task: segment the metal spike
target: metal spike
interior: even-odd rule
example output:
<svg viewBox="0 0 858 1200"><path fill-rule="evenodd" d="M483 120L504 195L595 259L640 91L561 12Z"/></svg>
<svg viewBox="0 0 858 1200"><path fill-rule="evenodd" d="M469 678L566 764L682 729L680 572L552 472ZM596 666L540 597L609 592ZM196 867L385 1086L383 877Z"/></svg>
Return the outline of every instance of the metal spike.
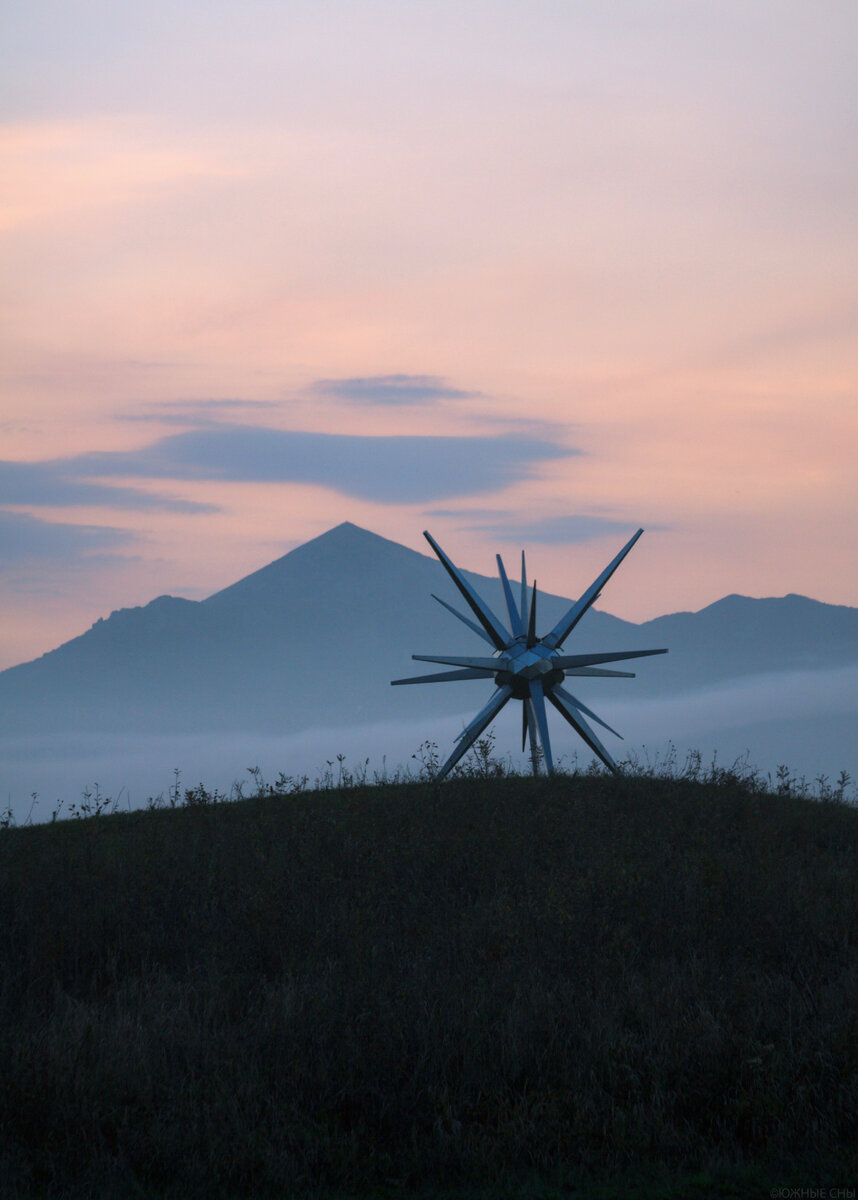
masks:
<svg viewBox="0 0 858 1200"><path fill-rule="evenodd" d="M469 723L457 736L456 740L460 740L465 737L469 736L473 729L478 726L484 727L483 722L487 714L494 711L496 705L501 697L510 698L512 694L512 687L505 686L497 689L488 702Z"/></svg>
<svg viewBox="0 0 858 1200"><path fill-rule="evenodd" d="M513 636L518 636L523 632L521 619L500 554L496 554L496 558L500 577L503 588L512 630Z"/></svg>
<svg viewBox="0 0 858 1200"><path fill-rule="evenodd" d="M463 669L395 680L391 681L391 686L411 684L474 679L492 679L496 671L473 668L463 668Z"/></svg>
<svg viewBox="0 0 858 1200"><path fill-rule="evenodd" d="M624 740L622 736L595 713L570 693L561 687L556 685L553 689L553 693L561 698L567 703L588 716L597 723L621 740Z"/></svg>
<svg viewBox="0 0 858 1200"><path fill-rule="evenodd" d="M553 664L557 669L564 670L580 667L592 666L603 663L626 660L668 653L667 649L648 650L617 652L597 652L588 654L560 656L553 660Z"/></svg>
<svg viewBox="0 0 858 1200"><path fill-rule="evenodd" d="M533 705L530 699L526 698L522 703L525 711L528 729L530 744L531 769L534 776L538 775L539 771L539 745L536 720Z"/></svg>
<svg viewBox="0 0 858 1200"><path fill-rule="evenodd" d="M424 530L424 536L431 546L447 572L497 649L503 649L509 641L509 635L502 625L441 548L428 532Z"/></svg>
<svg viewBox="0 0 858 1200"><path fill-rule="evenodd" d="M587 724L583 717L570 707L566 705L562 699L556 695L556 688L548 696L549 700L585 742L609 769L616 773L618 772L618 767L606 749L599 740L595 733Z"/></svg>
<svg viewBox="0 0 858 1200"><path fill-rule="evenodd" d="M495 672L500 669L498 659L483 657L461 656L435 656L412 654L412 660L462 667L468 667Z"/></svg>
<svg viewBox="0 0 858 1200"><path fill-rule="evenodd" d="M468 738L462 738L440 770L436 778L438 780L443 779L452 768L467 751L484 730L499 713L511 696L511 689L500 689L494 696L495 707L490 711L481 724L475 727Z"/></svg>
<svg viewBox="0 0 858 1200"><path fill-rule="evenodd" d="M448 603L433 593L432 598L434 599L491 646L494 646L494 642L483 629L467 617L460 613Z"/></svg>
<svg viewBox="0 0 858 1200"><path fill-rule="evenodd" d="M537 586L535 578L534 580L530 605L529 620L527 636L527 646L531 649L537 642L536 630Z"/></svg>
<svg viewBox="0 0 858 1200"><path fill-rule="evenodd" d="M521 551L521 600L520 605L521 613L522 633L528 622L527 599L526 565L525 560L525 550Z"/></svg>
<svg viewBox="0 0 858 1200"><path fill-rule="evenodd" d="M565 676L584 677L627 678L635 678L636 676L634 672L617 671L592 667L581 667L579 668L569 668L564 671Z"/></svg>
<svg viewBox="0 0 858 1200"><path fill-rule="evenodd" d="M643 533L643 529L639 529L615 558L580 598L567 612L543 640L546 646L553 648L560 646L581 618L595 601L604 586Z"/></svg>
<svg viewBox="0 0 858 1200"><path fill-rule="evenodd" d="M553 774L553 765L545 705L545 698L541 680L537 678L529 681L529 690L539 732L546 768L549 774Z"/></svg>

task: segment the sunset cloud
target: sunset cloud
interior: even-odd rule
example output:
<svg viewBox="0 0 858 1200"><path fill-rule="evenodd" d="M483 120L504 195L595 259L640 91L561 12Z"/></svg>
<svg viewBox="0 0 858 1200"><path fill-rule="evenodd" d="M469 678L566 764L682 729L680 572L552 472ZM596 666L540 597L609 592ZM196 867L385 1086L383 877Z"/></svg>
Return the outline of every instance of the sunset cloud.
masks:
<svg viewBox="0 0 858 1200"><path fill-rule="evenodd" d="M456 513L439 509L437 515L458 516L467 531L485 534L494 540L519 545L534 544L572 544L591 540L615 533L628 536L635 531L628 523L595 515L575 514L545 517L537 520L523 521L514 512L499 512L491 514L492 519L468 524L468 519L474 516L463 509Z"/></svg>
<svg viewBox="0 0 858 1200"><path fill-rule="evenodd" d="M219 424L225 416L244 412L248 413L269 411L277 407L276 402L260 400L222 398L218 399L192 399L184 401L164 401L149 405L142 411L116 413L117 420L130 422L199 427Z"/></svg>
<svg viewBox="0 0 858 1200"><path fill-rule="evenodd" d="M501 436L357 436L282 430L252 426L208 425L203 428L168 436L136 451L98 452L40 463L0 463L0 504L41 505L101 504L127 508L162 508L177 512L212 511L209 506L100 482L115 478L157 480L311 484L382 504L419 504L446 497L499 491L534 474L540 463L575 456L579 451L536 438Z"/></svg>
<svg viewBox="0 0 858 1200"><path fill-rule="evenodd" d="M148 493L136 488L110 485L92 481L89 477L94 474L122 474L116 471L93 470L95 456L82 455L76 458L50 460L43 462L22 462L0 461L0 506L68 507L105 506L120 509L150 511L157 510L182 513L214 512L212 505L154 493Z"/></svg>
<svg viewBox="0 0 858 1200"><path fill-rule="evenodd" d="M309 388L312 393L343 401L366 405L406 405L434 403L440 400L459 400L471 397L476 394L452 387L436 376L396 374L373 377L319 380Z"/></svg>
<svg viewBox="0 0 858 1200"><path fill-rule="evenodd" d="M126 531L107 527L50 522L21 513L0 512L0 573L17 572L21 567L48 563L65 566L72 564L101 565L114 560L121 561L118 557L104 553L131 544L135 539L134 535Z"/></svg>

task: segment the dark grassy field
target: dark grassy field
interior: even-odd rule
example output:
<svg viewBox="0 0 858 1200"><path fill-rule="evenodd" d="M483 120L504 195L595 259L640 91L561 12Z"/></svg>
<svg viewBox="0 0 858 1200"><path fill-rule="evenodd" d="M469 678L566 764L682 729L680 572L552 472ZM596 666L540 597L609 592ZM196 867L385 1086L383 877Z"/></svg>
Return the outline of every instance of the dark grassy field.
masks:
<svg viewBox="0 0 858 1200"><path fill-rule="evenodd" d="M768 1197L772 1187L848 1188L858 1175L858 807L769 793L757 782L723 774L703 780L647 777L477 778L356 787L216 803L200 788L175 807L0 831L0 1193L4 1197L214 1198L312 1196Z"/></svg>

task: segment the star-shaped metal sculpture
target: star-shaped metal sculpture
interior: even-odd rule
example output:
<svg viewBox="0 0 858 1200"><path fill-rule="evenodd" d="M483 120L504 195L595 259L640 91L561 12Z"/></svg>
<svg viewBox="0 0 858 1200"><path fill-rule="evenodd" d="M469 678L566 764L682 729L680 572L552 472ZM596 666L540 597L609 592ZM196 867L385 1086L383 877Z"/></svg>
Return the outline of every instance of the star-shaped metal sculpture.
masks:
<svg viewBox="0 0 858 1200"><path fill-rule="evenodd" d="M540 744L547 772L554 772L545 703L548 699L603 763L615 772L618 767L587 722L585 715L619 738L616 732L561 685L567 676L613 677L634 678L633 673L600 668L599 664L667 653L664 649L561 655L559 650L644 531L640 528L603 572L544 637L536 636L537 589L535 580L528 598L525 557L522 550L520 605L516 603L500 554L496 557L510 622L509 630L499 621L428 532L423 534L477 619L478 625L436 596L432 597L494 648L492 657L412 655L415 660L454 666L456 670L392 681L393 685L494 678L497 688L489 701L458 736L455 748L437 775L442 779L475 742L511 698L522 701L522 750L529 737L533 772L538 773Z"/></svg>

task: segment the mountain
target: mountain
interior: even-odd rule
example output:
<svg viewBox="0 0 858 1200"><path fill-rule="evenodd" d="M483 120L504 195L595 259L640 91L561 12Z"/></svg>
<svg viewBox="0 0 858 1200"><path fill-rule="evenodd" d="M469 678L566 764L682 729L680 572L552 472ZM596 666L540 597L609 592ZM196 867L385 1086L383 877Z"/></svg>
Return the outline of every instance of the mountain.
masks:
<svg viewBox="0 0 858 1200"><path fill-rule="evenodd" d="M464 604L438 561L345 522L201 602L163 596L142 607L120 610L95 623L90 630L40 658L0 673L0 726L5 734L246 730L286 733L319 726L345 725L447 712L458 702L461 711L481 706L486 684L469 683L392 690L389 680L422 672L411 653L481 653L482 647L475 637L430 598L433 592L462 610ZM599 681L599 688L613 697L635 695L661 696L753 674L858 663L858 610L792 596L760 600L731 595L697 613L677 613L638 625L592 610L574 633L575 651L669 647L670 655L637 664L637 681ZM570 604L569 599L539 593L539 629L549 629ZM498 616L505 612L499 581L466 573Z"/></svg>
<svg viewBox="0 0 858 1200"><path fill-rule="evenodd" d="M663 616L633 628L644 633L644 642L670 647L669 663L658 676L648 674L643 683L644 690L667 690L691 688L762 673L833 668L858 663L858 608L825 604L793 593L781 598L756 599L734 594L726 597L695 613L684 612Z"/></svg>

